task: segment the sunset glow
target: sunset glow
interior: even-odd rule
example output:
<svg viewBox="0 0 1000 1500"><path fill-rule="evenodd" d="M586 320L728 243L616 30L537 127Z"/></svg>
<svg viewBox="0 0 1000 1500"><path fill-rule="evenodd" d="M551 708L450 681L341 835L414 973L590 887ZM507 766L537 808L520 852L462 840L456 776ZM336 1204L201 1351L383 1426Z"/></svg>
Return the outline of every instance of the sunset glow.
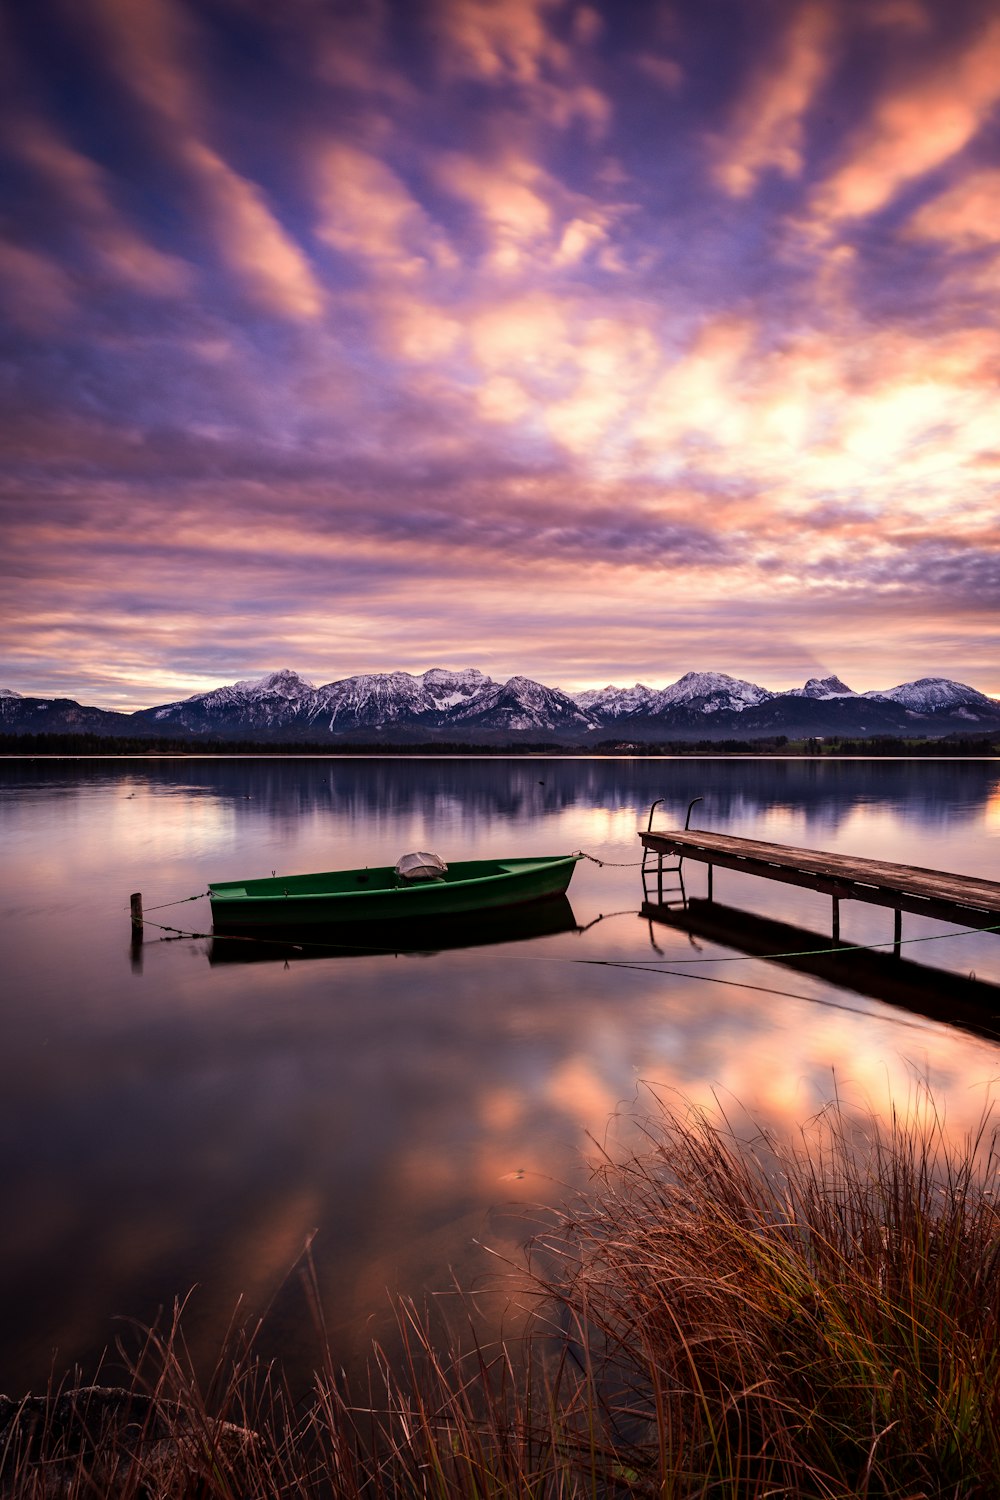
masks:
<svg viewBox="0 0 1000 1500"><path fill-rule="evenodd" d="M115 707L144 707L286 666L321 684L358 672L476 666L497 679L518 672L568 690L639 680L661 686L691 669L725 671L779 690L834 671L858 692L936 674L1000 695L1000 414L1000 20L994 0L782 0L766 8L741 0L365 0L341 5L255 0L37 0L0 20L1 306L5 328L0 688Z"/></svg>

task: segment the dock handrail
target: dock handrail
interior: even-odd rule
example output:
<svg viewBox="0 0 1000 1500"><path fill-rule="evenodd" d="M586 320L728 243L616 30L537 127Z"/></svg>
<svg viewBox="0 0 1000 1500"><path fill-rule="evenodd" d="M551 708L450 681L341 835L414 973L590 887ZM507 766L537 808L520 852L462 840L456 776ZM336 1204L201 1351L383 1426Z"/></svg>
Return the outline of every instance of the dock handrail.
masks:
<svg viewBox="0 0 1000 1500"><path fill-rule="evenodd" d="M702 796L699 796L692 799L688 807L684 827L686 831L689 830L691 812L694 806L699 802L704 800Z"/></svg>
<svg viewBox="0 0 1000 1500"><path fill-rule="evenodd" d="M685 831L689 830L690 824L690 818L693 807L699 802L705 800L701 795L691 800L688 806L684 827ZM647 822L647 832L652 831L652 820L654 811L657 806L662 804L665 799L661 797L655 800L650 806Z"/></svg>

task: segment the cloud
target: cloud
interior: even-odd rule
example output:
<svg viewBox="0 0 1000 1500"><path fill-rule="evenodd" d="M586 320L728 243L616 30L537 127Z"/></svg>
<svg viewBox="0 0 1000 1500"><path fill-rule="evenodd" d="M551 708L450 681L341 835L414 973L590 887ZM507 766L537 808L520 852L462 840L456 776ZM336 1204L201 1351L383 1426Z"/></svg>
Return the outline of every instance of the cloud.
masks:
<svg viewBox="0 0 1000 1500"><path fill-rule="evenodd" d="M214 248L225 265L236 274L245 292L267 311L299 321L319 318L325 307L325 295L304 252L275 214L260 187L235 170L202 136L204 110L193 59L199 53L197 28L189 15L170 0L98 0L107 27L113 59L123 80L147 106L164 131L160 144L186 168L196 184L200 205L214 234Z"/></svg>
<svg viewBox="0 0 1000 1500"><path fill-rule="evenodd" d="M684 77L682 68L674 59L647 52L635 54L631 60L638 70L667 91L673 92L681 86Z"/></svg>
<svg viewBox="0 0 1000 1500"><path fill-rule="evenodd" d="M843 162L812 194L811 210L816 226L828 229L843 221L873 215L892 201L903 187L943 165L972 142L1000 100L1000 17L993 18L956 50L935 52L934 59L916 78L908 78L886 89L876 103L869 120L854 134Z"/></svg>
<svg viewBox="0 0 1000 1500"><path fill-rule="evenodd" d="M164 253L139 234L113 203L110 175L99 165L60 139L47 123L22 115L8 122L6 140L7 148L46 181L58 202L60 211L99 261L119 281L146 295L175 297L191 290L194 269L176 256Z"/></svg>
<svg viewBox="0 0 1000 1500"><path fill-rule="evenodd" d="M984 168L968 173L950 188L926 202L909 219L905 231L908 236L942 242L955 251L973 250L1000 243L1000 169Z"/></svg>
<svg viewBox="0 0 1000 1500"><path fill-rule="evenodd" d="M434 25L441 35L446 65L455 72L491 81L512 80L524 84L536 83L545 65L561 70L567 66L567 49L551 35L546 24L546 15L557 9L559 0L438 0Z"/></svg>
<svg viewBox="0 0 1000 1500"><path fill-rule="evenodd" d="M552 236L556 218L546 195L548 180L542 168L529 158L510 153L499 163L485 164L467 155L451 152L441 156L436 165L437 179L448 192L473 206L491 235L490 264L500 271L514 271L527 264Z"/></svg>
<svg viewBox="0 0 1000 1500"><path fill-rule="evenodd" d="M851 6L794 0L763 7L719 60L720 10L514 1L268 7L266 0L94 0L93 8L58 10L60 29L26 25L3 137L14 195L0 248L0 296L14 321L3 381L5 650L70 643L82 668L142 640L146 663L207 658L219 640L232 671L254 623L299 667L298 642L322 643L329 672L401 665L462 633L472 659L539 673L544 680L647 671L668 648L679 669L702 662L729 671L806 649L847 675L855 662L887 683L926 669L917 647L959 677L997 645L993 560L1000 458L995 411L1000 180L974 136L995 86L964 29L977 0L942 13L906 0ZM903 217L847 237L847 172L872 169L883 206L912 185ZM948 95L969 149L941 160L921 138L921 109L937 142ZM816 237L789 237L788 204L812 206ZM74 88L60 92L68 49L75 48ZM977 41L997 61L992 15ZM931 614L948 654L930 651Z"/></svg>
<svg viewBox="0 0 1000 1500"><path fill-rule="evenodd" d="M11 323L31 333L51 333L76 312L76 300L70 280L58 263L42 252L0 239L0 299Z"/></svg>
<svg viewBox="0 0 1000 1500"><path fill-rule="evenodd" d="M561 10L561 0L439 0L432 8L430 25L439 48L438 63L446 77L468 77L486 85L515 87L534 115L559 129L567 129L581 120L595 138L605 133L611 118L610 100L582 74L579 58L599 41L603 30L600 16L587 5L576 11L572 44L557 38L547 22Z"/></svg>
<svg viewBox="0 0 1000 1500"><path fill-rule="evenodd" d="M825 0L812 0L793 13L787 28L759 68L735 108L729 128L712 142L715 178L725 191L736 197L748 197L765 171L777 170L787 177L798 177L803 169L804 119L832 66L837 29L836 10Z"/></svg>
<svg viewBox="0 0 1000 1500"><path fill-rule="evenodd" d="M506 275L575 266L596 254L608 254L612 249L609 236L615 212L565 188L530 155L511 147L492 160L482 160L466 153L445 152L436 159L433 170L437 183L452 197L472 207L488 237L486 269Z"/></svg>
<svg viewBox="0 0 1000 1500"><path fill-rule="evenodd" d="M431 365L446 358L456 347L463 335L463 324L459 319L423 300L398 296L382 298L375 314L384 343L394 356L405 361Z"/></svg>
<svg viewBox="0 0 1000 1500"><path fill-rule="evenodd" d="M316 233L329 244L378 271L412 276L433 266L454 267L457 260L441 229L431 218L392 169L378 157L345 141L326 145L316 165L322 218Z"/></svg>
<svg viewBox="0 0 1000 1500"><path fill-rule="evenodd" d="M295 319L315 319L323 313L326 298L305 254L273 214L260 188L233 170L215 151L193 138L184 143L181 153L198 180L204 209L214 233L214 247L224 263L238 275L244 288L266 310Z"/></svg>

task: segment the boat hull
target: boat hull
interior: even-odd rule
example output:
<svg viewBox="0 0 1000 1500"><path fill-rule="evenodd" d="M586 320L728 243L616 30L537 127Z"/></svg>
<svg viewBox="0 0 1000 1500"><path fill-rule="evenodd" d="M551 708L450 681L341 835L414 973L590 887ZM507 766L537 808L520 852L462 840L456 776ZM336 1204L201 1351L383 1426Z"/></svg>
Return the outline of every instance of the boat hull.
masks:
<svg viewBox="0 0 1000 1500"><path fill-rule="evenodd" d="M239 882L218 882L209 886L213 923L217 930L238 931L250 928L310 927L349 923L401 924L437 917L449 917L510 907L566 893L579 855L542 858L452 863L444 880L405 885L398 883L392 866Z"/></svg>

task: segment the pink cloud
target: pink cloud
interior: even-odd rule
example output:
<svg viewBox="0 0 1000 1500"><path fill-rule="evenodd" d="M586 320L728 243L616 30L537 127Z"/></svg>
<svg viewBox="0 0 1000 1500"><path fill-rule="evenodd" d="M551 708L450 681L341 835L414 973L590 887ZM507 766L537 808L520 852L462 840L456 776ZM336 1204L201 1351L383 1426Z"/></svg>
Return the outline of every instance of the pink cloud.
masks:
<svg viewBox="0 0 1000 1500"><path fill-rule="evenodd" d="M189 14L170 0L146 0L139 6L131 0L98 0L117 67L124 81L147 106L163 132L163 147L172 151L194 178L219 256L241 281L245 291L268 311L300 321L319 318L325 306L324 293L305 254L271 209L261 188L230 166L217 150L204 141L200 127L205 115L193 57L197 54L197 29Z"/></svg>
<svg viewBox="0 0 1000 1500"><path fill-rule="evenodd" d="M0 299L11 322L29 332L51 332L76 312L76 300L71 282L58 263L39 250L18 245L10 241L0 239Z"/></svg>
<svg viewBox="0 0 1000 1500"><path fill-rule="evenodd" d="M214 233L215 248L225 263L239 276L246 289L268 310L296 319L312 320L323 315L325 295L304 253L275 217L259 187L234 171L216 152L196 139L188 139L182 153L198 179L206 212Z"/></svg>
<svg viewBox="0 0 1000 1500"><path fill-rule="evenodd" d="M713 141L714 173L717 181L731 196L744 197L751 193L763 173L775 169L788 178L800 175L803 165L803 125L806 114L833 65L838 16L827 0L811 0L793 13L786 31L777 40L774 52L761 66L737 104L729 128Z"/></svg>
<svg viewBox="0 0 1000 1500"><path fill-rule="evenodd" d="M984 168L969 173L950 188L927 202L910 217L905 232L912 237L943 242L954 250L970 250L1000 243L1000 169Z"/></svg>
<svg viewBox="0 0 1000 1500"><path fill-rule="evenodd" d="M532 114L564 130L580 119L595 136L605 132L611 116L610 100L580 71L579 57L599 41L602 31L601 19L591 7L582 7L576 14L572 46L556 37L548 22L560 9L560 0L436 0L433 25L434 36L440 39L439 64L447 77L470 77L488 85L513 84L519 88Z"/></svg>
<svg viewBox="0 0 1000 1500"><path fill-rule="evenodd" d="M318 180L322 216L317 234L337 249L383 271L406 275L415 275L432 265L453 267L457 260L442 229L435 223L388 164L366 150L346 142L337 142L324 147L314 168Z"/></svg>
<svg viewBox="0 0 1000 1500"><path fill-rule="evenodd" d="M818 224L828 228L843 220L867 216L888 205L905 185L943 165L970 143L990 117L1000 99L1000 18L993 18L954 55L940 54L919 76L905 80L886 90L875 106L869 120L855 133L843 163L813 194L812 211Z"/></svg>
<svg viewBox="0 0 1000 1500"><path fill-rule="evenodd" d="M137 290L153 296L179 296L191 290L194 269L177 257L162 252L138 233L114 205L110 177L99 165L61 140L50 126L40 120L22 115L10 122L7 133L8 148L44 178L58 197L62 212L72 219L76 231L83 235L93 255L117 276Z"/></svg>

